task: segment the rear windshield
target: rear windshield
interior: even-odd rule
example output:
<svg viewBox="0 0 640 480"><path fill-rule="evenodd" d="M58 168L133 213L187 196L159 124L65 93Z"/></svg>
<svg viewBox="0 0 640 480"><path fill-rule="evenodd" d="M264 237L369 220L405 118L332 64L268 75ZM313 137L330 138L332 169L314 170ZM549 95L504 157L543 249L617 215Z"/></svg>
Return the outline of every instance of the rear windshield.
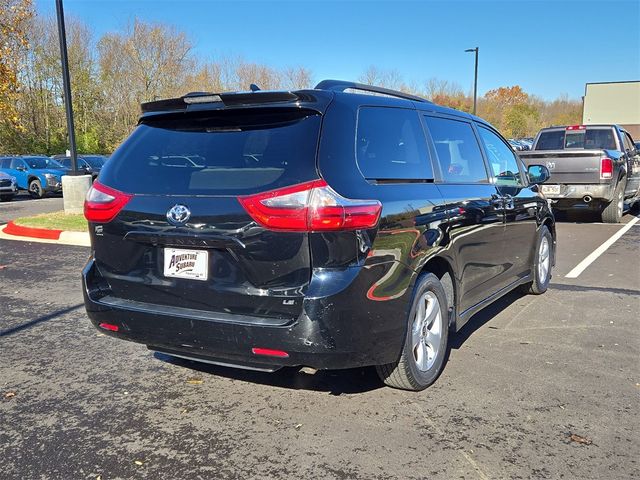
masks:
<svg viewBox="0 0 640 480"><path fill-rule="evenodd" d="M313 112L297 110L277 111L263 109L259 111L213 112L147 121L139 126L112 156L101 172L101 182L128 193L145 194L198 195L240 195L269 190L310 180L317 178L315 160L321 117Z"/></svg>
<svg viewBox="0 0 640 480"><path fill-rule="evenodd" d="M542 132L536 145L536 150L586 149L609 149L614 150L616 147L613 128L588 128L585 130L559 130Z"/></svg>

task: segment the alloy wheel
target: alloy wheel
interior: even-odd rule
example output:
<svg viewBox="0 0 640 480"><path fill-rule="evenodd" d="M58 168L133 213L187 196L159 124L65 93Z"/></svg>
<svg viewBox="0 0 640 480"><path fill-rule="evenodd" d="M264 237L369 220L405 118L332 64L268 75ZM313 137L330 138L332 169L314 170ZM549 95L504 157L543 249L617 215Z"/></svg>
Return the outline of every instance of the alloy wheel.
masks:
<svg viewBox="0 0 640 480"><path fill-rule="evenodd" d="M538 256L538 275L539 281L543 283L546 282L549 271L550 261L550 244L548 238L545 236L543 236L539 247Z"/></svg>
<svg viewBox="0 0 640 480"><path fill-rule="evenodd" d="M426 291L420 298L412 328L412 346L414 360L417 367L420 371L428 371L433 365L438 355L440 347L443 328L442 314L439 302L435 294L430 291Z"/></svg>

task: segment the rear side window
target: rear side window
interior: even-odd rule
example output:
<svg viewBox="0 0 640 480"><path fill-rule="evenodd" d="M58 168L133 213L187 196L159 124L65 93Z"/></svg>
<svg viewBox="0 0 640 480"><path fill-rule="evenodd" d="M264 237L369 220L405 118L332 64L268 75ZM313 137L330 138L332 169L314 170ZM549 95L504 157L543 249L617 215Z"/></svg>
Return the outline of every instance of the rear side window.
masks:
<svg viewBox="0 0 640 480"><path fill-rule="evenodd" d="M558 150L563 149L565 133L563 130L558 130L556 131L546 131L541 133L535 146L535 150Z"/></svg>
<svg viewBox="0 0 640 480"><path fill-rule="evenodd" d="M10 168L11 160L11 159L6 158L4 159L0 159L0 168Z"/></svg>
<svg viewBox="0 0 640 480"><path fill-rule="evenodd" d="M185 195L240 195L270 190L318 178L315 165L316 152L321 121L320 115L308 111L275 109L205 112L144 121L111 157L101 172L101 182L127 193Z"/></svg>
<svg viewBox="0 0 640 480"><path fill-rule="evenodd" d="M486 169L479 145L471 124L467 122L438 117L425 116L426 122L434 144L444 182L459 183L477 183L488 182Z"/></svg>
<svg viewBox="0 0 640 480"><path fill-rule="evenodd" d="M376 107L364 107L359 110L357 130L357 139L356 152L358 165L364 177L370 179L395 179L399 180L424 179L433 179L433 173L428 154L423 130L416 111L407 109Z"/></svg>

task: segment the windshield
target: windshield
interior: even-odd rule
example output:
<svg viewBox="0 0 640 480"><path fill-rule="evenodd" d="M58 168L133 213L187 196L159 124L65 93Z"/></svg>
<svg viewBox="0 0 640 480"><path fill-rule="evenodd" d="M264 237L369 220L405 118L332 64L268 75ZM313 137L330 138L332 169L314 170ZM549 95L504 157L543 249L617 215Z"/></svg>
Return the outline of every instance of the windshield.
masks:
<svg viewBox="0 0 640 480"><path fill-rule="evenodd" d="M56 160L52 159L48 159L47 162L47 168L58 169L68 169Z"/></svg>
<svg viewBox="0 0 640 480"><path fill-rule="evenodd" d="M82 156L82 160L83 159L93 168L100 168L104 165L105 159L104 157L98 156Z"/></svg>
<svg viewBox="0 0 640 480"><path fill-rule="evenodd" d="M44 169L49 168L48 163L50 159L46 157L28 157L24 159L28 166L33 169Z"/></svg>
<svg viewBox="0 0 640 480"><path fill-rule="evenodd" d="M161 193L179 195L211 195L248 194L300 183L317 178L315 160L321 117L317 114L298 110L274 111L259 109L263 111L219 112L149 121L140 125L117 151L110 158L101 171L101 182L128 193L147 194Z"/></svg>

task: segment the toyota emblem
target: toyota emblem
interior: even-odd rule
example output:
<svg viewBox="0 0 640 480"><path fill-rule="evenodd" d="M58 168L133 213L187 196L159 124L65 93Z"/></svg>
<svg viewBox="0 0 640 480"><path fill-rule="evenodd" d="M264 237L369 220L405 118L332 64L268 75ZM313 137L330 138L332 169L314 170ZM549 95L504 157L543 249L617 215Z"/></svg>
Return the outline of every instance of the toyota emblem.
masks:
<svg viewBox="0 0 640 480"><path fill-rule="evenodd" d="M185 205L177 204L170 208L167 212L166 216L169 223L176 226L180 226L185 224L189 219L191 215L191 211Z"/></svg>

